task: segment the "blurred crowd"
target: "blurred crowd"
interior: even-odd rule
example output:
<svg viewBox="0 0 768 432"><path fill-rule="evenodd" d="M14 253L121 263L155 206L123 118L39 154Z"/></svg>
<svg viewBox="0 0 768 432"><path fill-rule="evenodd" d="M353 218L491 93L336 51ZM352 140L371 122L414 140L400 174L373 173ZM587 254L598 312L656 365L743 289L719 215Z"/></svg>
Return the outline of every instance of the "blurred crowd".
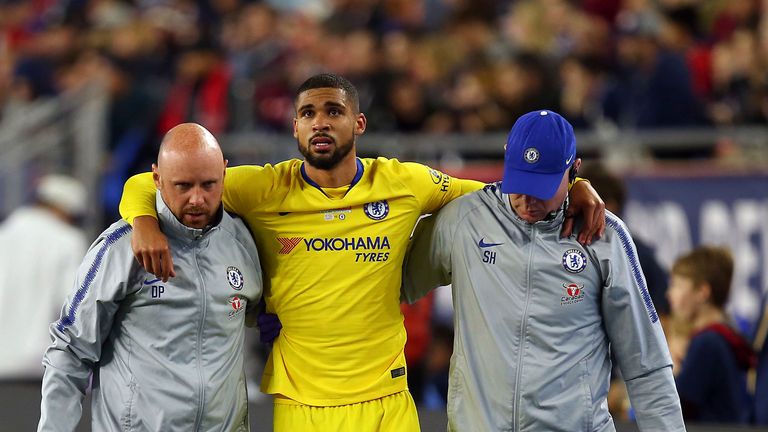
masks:
<svg viewBox="0 0 768 432"><path fill-rule="evenodd" d="M108 141L115 170L126 173L135 165L147 170L142 154L154 157L159 138L178 122L199 122L216 135L235 132L287 132L293 117L293 96L298 85L312 74L328 70L348 77L360 91L361 109L369 117L368 130L380 132L472 133L506 131L522 113L546 107L562 113L576 128L588 129L611 123L624 129L763 124L768 118L768 2L760 0L113 0L0 0L0 121L17 113L16 107L78 89L99 81L109 92ZM443 407L452 337L449 293L444 290L416 307L403 306L409 331L408 355L415 399L426 406ZM656 305L666 313L666 297L662 291ZM114 184L118 198L124 175Z"/></svg>
<svg viewBox="0 0 768 432"><path fill-rule="evenodd" d="M53 96L97 79L107 84L111 96L110 143L114 148L126 139L151 140L181 121L198 121L216 134L235 131L285 131L291 120L293 91L307 76L320 71L332 71L350 78L361 92L361 108L369 117L369 130L431 133L506 131L520 114L546 106L562 113L577 127L589 128L608 121L627 128L748 124L768 119L768 30L761 0L418 0L1 0L0 5L0 106L6 114L18 102Z"/></svg>

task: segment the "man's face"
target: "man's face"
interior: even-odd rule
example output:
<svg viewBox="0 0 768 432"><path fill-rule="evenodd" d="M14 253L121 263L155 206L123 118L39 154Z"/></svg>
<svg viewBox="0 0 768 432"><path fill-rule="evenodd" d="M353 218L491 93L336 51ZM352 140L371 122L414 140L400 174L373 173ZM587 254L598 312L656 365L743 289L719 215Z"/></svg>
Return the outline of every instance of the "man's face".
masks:
<svg viewBox="0 0 768 432"><path fill-rule="evenodd" d="M334 88L320 88L304 91L298 97L296 103L297 116L294 120L294 136L297 140L299 150L309 165L318 169L331 170L347 157L355 157L354 149L356 137L364 132L366 124L365 116L361 113L357 113L351 102L347 100L345 91Z"/></svg>
<svg viewBox="0 0 768 432"><path fill-rule="evenodd" d="M536 197L530 195L516 194L510 194L510 202L513 209L518 216L529 223L534 223L543 220L550 213L558 209L563 203L568 193L568 171L566 170L559 186L553 197L547 200L542 200Z"/></svg>
<svg viewBox="0 0 768 432"><path fill-rule="evenodd" d="M223 183L226 161L221 159L221 154L214 151L199 150L186 155L181 152L167 152L160 157L159 165L153 165L153 174L157 188L160 192L165 203L180 222L185 225L192 228L204 228L210 224L220 206L223 189Z"/></svg>

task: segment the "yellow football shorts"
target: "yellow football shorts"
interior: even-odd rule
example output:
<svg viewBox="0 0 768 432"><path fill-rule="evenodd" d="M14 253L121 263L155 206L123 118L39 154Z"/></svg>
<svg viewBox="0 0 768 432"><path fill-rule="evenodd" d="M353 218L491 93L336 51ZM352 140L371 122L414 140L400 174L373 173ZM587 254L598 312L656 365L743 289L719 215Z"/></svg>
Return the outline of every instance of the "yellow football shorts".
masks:
<svg viewBox="0 0 768 432"><path fill-rule="evenodd" d="M325 407L304 405L278 396L274 398L274 432L294 432L299 431L306 432L420 432L420 427L416 407L410 394L407 390L374 400L346 405Z"/></svg>

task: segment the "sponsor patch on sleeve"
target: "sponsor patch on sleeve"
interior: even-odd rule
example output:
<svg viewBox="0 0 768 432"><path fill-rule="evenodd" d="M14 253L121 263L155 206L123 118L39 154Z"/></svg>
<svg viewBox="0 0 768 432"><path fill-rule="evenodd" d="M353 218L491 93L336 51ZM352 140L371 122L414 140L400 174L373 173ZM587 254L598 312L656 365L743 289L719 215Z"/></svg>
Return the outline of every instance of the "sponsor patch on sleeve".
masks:
<svg viewBox="0 0 768 432"><path fill-rule="evenodd" d="M394 379L405 375L406 371L406 369L405 367L401 367L396 369L391 370L391 377Z"/></svg>

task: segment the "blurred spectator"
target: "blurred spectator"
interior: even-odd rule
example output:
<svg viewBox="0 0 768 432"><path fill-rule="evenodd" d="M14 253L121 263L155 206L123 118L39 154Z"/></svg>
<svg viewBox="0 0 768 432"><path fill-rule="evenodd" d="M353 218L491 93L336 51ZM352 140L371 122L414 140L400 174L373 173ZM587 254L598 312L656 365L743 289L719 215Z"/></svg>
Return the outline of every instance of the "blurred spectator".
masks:
<svg viewBox="0 0 768 432"><path fill-rule="evenodd" d="M667 10L660 24L659 39L661 45L672 52L684 58L690 74L692 87L697 98L702 101L707 100L712 90L712 69L711 48L707 41L702 40L700 36L699 15L695 5L689 4Z"/></svg>
<svg viewBox="0 0 768 432"><path fill-rule="evenodd" d="M491 95L504 114L499 123L495 124L493 129L499 129L501 124L507 125L512 124L523 114L540 108L557 106L557 88L551 85L552 75L546 63L542 58L530 53L519 53L510 60L496 64L494 79Z"/></svg>
<svg viewBox="0 0 768 432"><path fill-rule="evenodd" d="M163 134L178 124L189 122L199 123L216 135L224 132L228 124L228 92L231 76L229 66L224 60L219 48L205 40L184 48L183 52L177 57L175 81L169 91L159 118L158 133Z"/></svg>
<svg viewBox="0 0 768 432"><path fill-rule="evenodd" d="M434 323L432 331L432 342L429 348L425 366L426 374L424 385L422 404L425 408L435 410L444 410L448 401L448 392L450 369L450 361L453 351L454 335L453 326Z"/></svg>
<svg viewBox="0 0 768 432"><path fill-rule="evenodd" d="M391 111L392 125L394 130L405 132L417 132L425 129L425 125L433 111L428 100L423 88L411 80L404 78L398 78L391 83L387 92L388 104Z"/></svg>
<svg viewBox="0 0 768 432"><path fill-rule="evenodd" d="M757 323L753 345L758 355L758 360L754 400L754 423L758 425L768 425L768 297L764 296L763 305L763 312Z"/></svg>
<svg viewBox="0 0 768 432"><path fill-rule="evenodd" d="M721 423L748 423L751 415L751 397L747 390L747 372L756 365L756 357L750 345L730 324L724 308L729 296L733 271L733 259L729 250L721 247L701 246L676 260L672 268L670 286L667 294L670 303L673 319L690 324L692 331L688 348L676 378L677 387L686 421Z"/></svg>
<svg viewBox="0 0 768 432"><path fill-rule="evenodd" d="M432 341L431 320L433 302L433 296L429 295L412 304L401 303L401 309L407 334L407 341L404 351L408 368L408 387L416 404L421 406L423 399L423 392L425 384L427 371L427 355Z"/></svg>
<svg viewBox="0 0 768 432"><path fill-rule="evenodd" d="M730 37L715 45L712 51L712 60L713 88L709 114L715 124L728 125L759 122L764 119L763 104L766 97L766 86L765 65L759 61L757 35L751 30L744 28L740 28L733 31Z"/></svg>
<svg viewBox="0 0 768 432"><path fill-rule="evenodd" d="M291 89L311 74L326 71L347 75L361 90L361 106L377 129L407 132L469 132L502 131L522 113L543 106L560 107L577 127L590 128L608 118L621 127L646 128L714 124L738 125L764 122L768 116L768 76L763 72L768 61L766 13L756 0L696 2L635 0L627 1L524 0L504 3L482 0L423 1L389 0L260 1L226 0L211 2L171 1L25 2L14 0L0 3L0 106L58 93L57 71L64 59L92 49L121 61L118 66L158 99L165 101L159 133L179 121L201 121L214 131L283 130L291 121ZM403 93L418 87L413 104L403 100Z"/></svg>
<svg viewBox="0 0 768 432"><path fill-rule="evenodd" d="M619 37L617 47L618 74L606 94L603 103L604 114L619 126L625 128L654 128L698 125L704 122L704 115L701 109L701 103L694 94L689 72L684 60L681 56L660 46L658 35L659 31L658 17L652 13L635 13L619 14Z"/></svg>
<svg viewBox="0 0 768 432"><path fill-rule="evenodd" d="M42 178L36 190L37 199L36 204L19 208L10 214L0 228L0 269L0 341L5 348L0 360L0 379L6 380L23 379L40 380L43 374L42 357L45 350L51 342L48 330L49 324L55 320L66 295L70 290L79 264L88 246L83 232L75 226L75 220L86 211L86 193L82 185L73 178L59 175L49 175Z"/></svg>
<svg viewBox="0 0 768 432"><path fill-rule="evenodd" d="M561 84L559 105L560 110L575 128L588 128L595 124L602 114L599 104L604 87L604 81L602 71L598 60L588 57L574 57L565 58L560 65L560 80Z"/></svg>
<svg viewBox="0 0 768 432"><path fill-rule="evenodd" d="M592 185L604 200L608 210L621 217L626 203L626 189L622 179L608 170L599 162L585 163L580 171L579 175L589 180ZM669 314L669 305L666 294L668 279L667 274L656 259L654 250L638 237L633 236L639 260L653 304L659 314L665 316Z"/></svg>

